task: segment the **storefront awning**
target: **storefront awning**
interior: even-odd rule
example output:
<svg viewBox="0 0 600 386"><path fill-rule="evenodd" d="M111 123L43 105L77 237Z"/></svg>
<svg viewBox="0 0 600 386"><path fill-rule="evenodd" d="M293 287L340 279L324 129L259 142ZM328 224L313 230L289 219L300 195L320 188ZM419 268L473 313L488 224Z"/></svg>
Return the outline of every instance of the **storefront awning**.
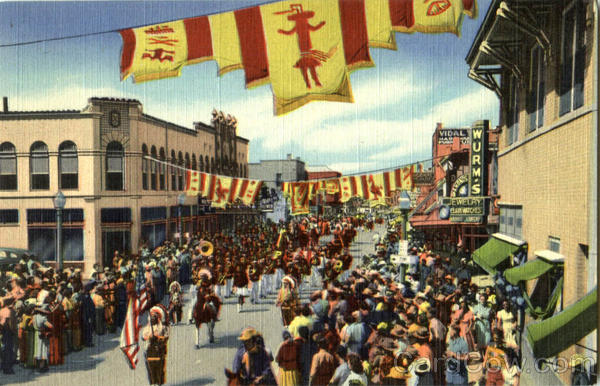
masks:
<svg viewBox="0 0 600 386"><path fill-rule="evenodd" d="M509 256L517 252L521 245L509 242L507 240L497 237L495 233L483 246L473 252L472 256L474 261L490 274L496 274L496 266L497 267L509 258Z"/></svg>
<svg viewBox="0 0 600 386"><path fill-rule="evenodd" d="M510 284L515 285L521 281L525 281L535 279L541 276L552 268L555 265L540 258L539 258L516 267L511 268L506 270L504 274L506 279Z"/></svg>
<svg viewBox="0 0 600 386"><path fill-rule="evenodd" d="M554 356L575 344L597 328L598 319L597 316L597 288L596 288L574 304L568 307L563 311L546 320L528 325L525 332L526 338L536 358L546 358Z"/></svg>

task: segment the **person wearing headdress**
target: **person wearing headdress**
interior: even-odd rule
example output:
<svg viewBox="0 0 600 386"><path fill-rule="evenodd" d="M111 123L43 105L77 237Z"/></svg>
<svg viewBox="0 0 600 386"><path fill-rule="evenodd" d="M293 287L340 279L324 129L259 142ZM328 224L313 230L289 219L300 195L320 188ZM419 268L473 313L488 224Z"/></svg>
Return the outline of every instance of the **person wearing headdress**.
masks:
<svg viewBox="0 0 600 386"><path fill-rule="evenodd" d="M149 322L142 332L142 339L149 342L145 356L149 379L149 383L153 385L161 385L166 383L166 362L168 349L169 327L169 322L166 309L161 305L156 305L151 308L149 312Z"/></svg>
<svg viewBox="0 0 600 386"><path fill-rule="evenodd" d="M33 323L35 331L35 358L37 365L38 371L43 372L48 371L48 364L49 344L48 337L50 334L53 327L51 323L49 322L47 317L48 313L48 304L41 304L36 310L36 312L33 318Z"/></svg>
<svg viewBox="0 0 600 386"><path fill-rule="evenodd" d="M293 278L289 276L285 276L282 280L282 287L279 291L277 300L276 305L281 308L282 320L284 326L288 326L294 318L296 310L297 302L297 297L295 289L295 282Z"/></svg>
<svg viewBox="0 0 600 386"><path fill-rule="evenodd" d="M169 315L174 324L178 324L182 320L183 304L183 298L181 285L176 281L172 281L169 287Z"/></svg>
<svg viewBox="0 0 600 386"><path fill-rule="evenodd" d="M211 276L210 272L204 269L199 272L199 279L197 285L196 301L193 307L193 316L196 328L196 348L200 347L199 342L201 324L207 324L210 344L214 342L214 331L215 323L217 320L221 305L221 300L213 291L211 283Z"/></svg>

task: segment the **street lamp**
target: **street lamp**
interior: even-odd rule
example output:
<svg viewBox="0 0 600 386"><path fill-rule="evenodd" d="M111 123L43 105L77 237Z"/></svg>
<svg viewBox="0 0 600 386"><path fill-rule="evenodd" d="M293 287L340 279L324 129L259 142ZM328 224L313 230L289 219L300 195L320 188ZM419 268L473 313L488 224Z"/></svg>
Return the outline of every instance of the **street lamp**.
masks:
<svg viewBox="0 0 600 386"><path fill-rule="evenodd" d="M399 204L399 208L401 212L402 216L402 240L407 240L407 230L408 214L410 210L410 197L406 191L402 191L400 197Z"/></svg>
<svg viewBox="0 0 600 386"><path fill-rule="evenodd" d="M56 253L58 261L58 269L60 272L63 268L62 240L62 211L64 208L66 203L66 199L63 193L60 190L56 195L53 200L54 206L56 210L56 225L57 229L56 234Z"/></svg>
<svg viewBox="0 0 600 386"><path fill-rule="evenodd" d="M178 207L179 225L179 246L182 246L183 242L183 229L182 210L182 206L184 205L186 197L185 194L181 193L177 196Z"/></svg>

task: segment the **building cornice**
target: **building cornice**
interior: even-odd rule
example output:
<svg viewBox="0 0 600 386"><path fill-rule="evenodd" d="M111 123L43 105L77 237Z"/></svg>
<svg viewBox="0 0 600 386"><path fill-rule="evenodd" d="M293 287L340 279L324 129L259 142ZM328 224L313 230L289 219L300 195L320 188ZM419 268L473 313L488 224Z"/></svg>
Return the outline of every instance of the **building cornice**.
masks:
<svg viewBox="0 0 600 386"><path fill-rule="evenodd" d="M0 121L23 120L38 120L43 119L47 120L54 119L89 119L99 117L102 115L101 113L81 112L77 110L69 110L65 111L16 111L5 113L0 113Z"/></svg>

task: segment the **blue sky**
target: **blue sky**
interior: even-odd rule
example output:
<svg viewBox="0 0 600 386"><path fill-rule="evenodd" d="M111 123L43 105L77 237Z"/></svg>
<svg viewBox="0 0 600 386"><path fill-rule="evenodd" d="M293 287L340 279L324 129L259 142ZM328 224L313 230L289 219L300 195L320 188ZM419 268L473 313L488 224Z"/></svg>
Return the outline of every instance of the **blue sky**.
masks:
<svg viewBox="0 0 600 386"><path fill-rule="evenodd" d="M195 121L209 122L211 109L215 108L238 117L238 134L250 140L250 161L284 158L289 152L299 156L310 165L324 164L345 173L378 169L431 158L431 136L437 121L448 127L464 127L479 119L490 119L492 126L498 124L499 103L495 94L467 78L468 67L464 59L491 1L483 0L478 2L479 14L477 19L464 18L461 38L451 34L396 34L398 50L370 49L376 67L355 71L350 76L356 103L313 102L285 116L275 117L272 112L272 95L270 85L245 90L243 70L217 77L217 64L213 61L184 67L181 77L136 84L131 79L120 82L119 67L122 42L118 32L16 47L0 48L0 94L9 97L10 110L82 109L91 96L108 96L140 99L146 113L190 128ZM34 2L0 3L0 45L35 40L113 30L246 7L268 1L203 1L190 2Z"/></svg>

